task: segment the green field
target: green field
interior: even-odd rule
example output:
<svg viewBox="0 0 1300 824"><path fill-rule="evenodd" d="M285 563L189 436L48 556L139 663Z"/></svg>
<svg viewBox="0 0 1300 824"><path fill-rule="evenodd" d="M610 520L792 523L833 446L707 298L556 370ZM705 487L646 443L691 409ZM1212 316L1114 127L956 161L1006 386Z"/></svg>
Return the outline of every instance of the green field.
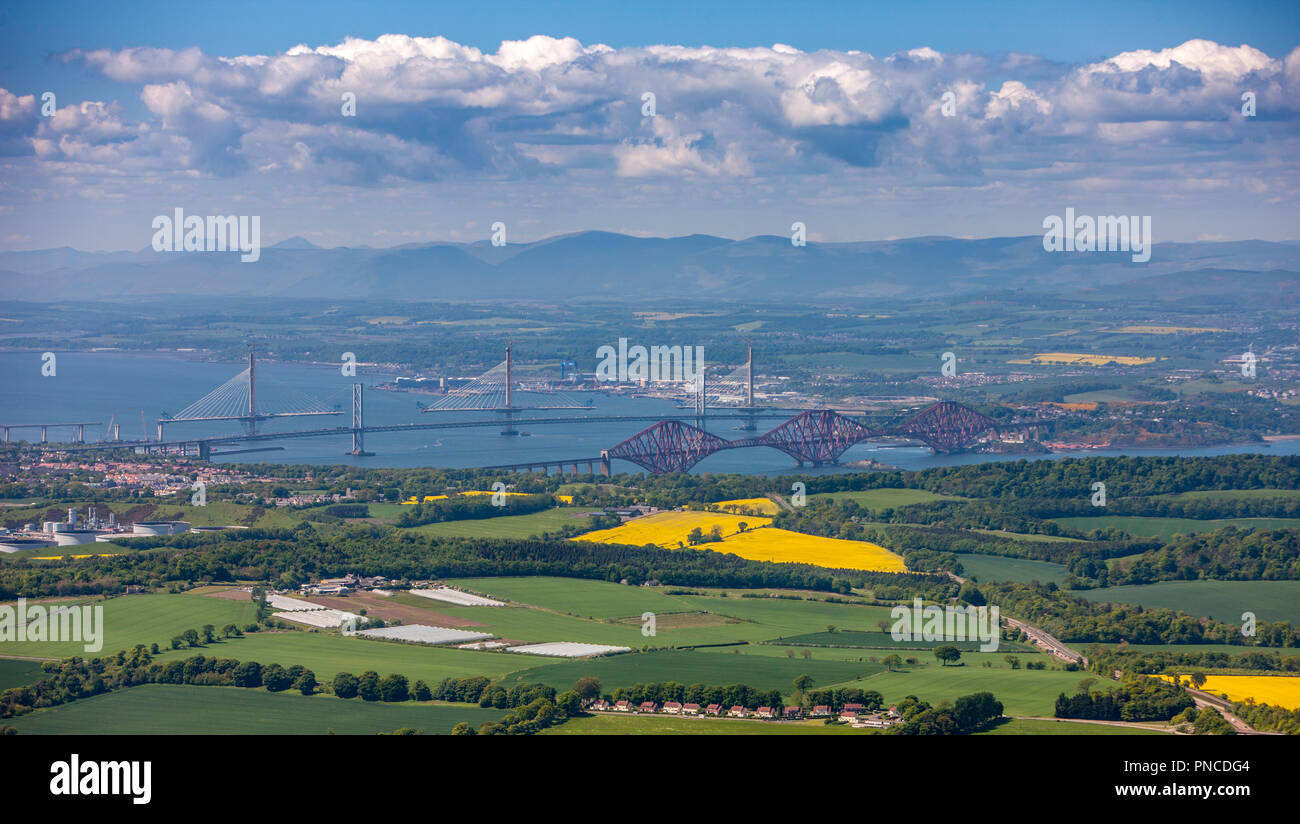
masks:
<svg viewBox="0 0 1300 824"><path fill-rule="evenodd" d="M273 694L260 689L150 684L118 691L35 712L7 721L22 734L138 735L143 734L262 734L372 734L404 728L424 729L426 734L445 733L462 720L476 727L485 722L498 720L505 711L461 705L406 702L390 704L319 696L308 697L289 692Z"/></svg>
<svg viewBox="0 0 1300 824"><path fill-rule="evenodd" d="M192 628L200 631L205 624L213 624L218 630L230 623L242 626L255 620L255 610L251 603L193 594L136 594L104 600L85 599L74 603L103 605L103 631L102 648L98 652L86 650L82 642L36 642L26 641L7 643L3 652L9 655L50 658L81 657L110 654L142 644L156 643L166 648L171 638Z"/></svg>
<svg viewBox="0 0 1300 824"><path fill-rule="evenodd" d="M1055 710L1055 700L1061 692L1073 695L1079 682L1091 676L1087 673L1058 670L1011 670L1002 659L1005 652L986 654L963 654L964 666L940 666L933 664L908 668L904 671L884 672L852 682L852 686L875 690L881 694L887 704L896 703L908 695L914 695L932 704L977 692L988 691L1004 704L1004 710L1007 715L1052 716ZM986 660L993 664L990 668L980 665ZM1020 654L1021 661L1028 657Z"/></svg>
<svg viewBox="0 0 1300 824"><path fill-rule="evenodd" d="M1044 583L1053 581L1059 584L1068 574L1067 567L1063 564L973 553L957 555L958 559L964 569L963 576L984 582L1003 581L1028 582L1035 580Z"/></svg>
<svg viewBox="0 0 1300 824"><path fill-rule="evenodd" d="M431 685L444 678L482 675L495 678L514 670L536 665L536 658L510 653L481 652L345 637L328 632L258 632L195 649L184 649L165 653L157 659L164 662L197 654L286 666L300 664L314 672L320 680L330 680L341 670L358 674L371 669L382 675L393 673L404 674L413 685L416 680L424 680Z"/></svg>
<svg viewBox="0 0 1300 824"><path fill-rule="evenodd" d="M1010 719L975 735L1165 735L1170 734L1161 731L1132 727L1084 723L1073 721L1059 721L1036 719Z"/></svg>
<svg viewBox="0 0 1300 824"><path fill-rule="evenodd" d="M1171 518L1136 516L1089 516L1085 517L1067 517L1052 519L1061 525L1086 532L1093 529L1119 528L1137 537L1156 537L1167 540L1177 533L1190 535L1213 531L1227 527L1276 529L1281 528L1300 528L1300 519L1290 518L1238 518L1203 520L1184 518Z"/></svg>
<svg viewBox="0 0 1300 824"><path fill-rule="evenodd" d="M892 651L917 653L922 652L927 653L934 648L943 645L952 645L963 651L976 651L980 646L979 640L953 641L930 641L918 640L895 643L890 632L837 630L833 633L826 632L812 633L771 640L770 644L784 646L839 647L869 649L887 654ZM1006 652L1017 651L1033 651L1027 647L1001 640L998 647Z"/></svg>
<svg viewBox="0 0 1300 824"><path fill-rule="evenodd" d="M0 659L0 691L13 687L30 684L41 678L43 674L41 662L19 659Z"/></svg>
<svg viewBox="0 0 1300 824"><path fill-rule="evenodd" d="M919 489L895 488L882 488L869 490L845 491L815 494L809 497L815 500L831 499L840 502L852 500L862 507L873 510L888 508L896 508L912 504L944 500L964 500L956 496L939 494Z"/></svg>
<svg viewBox="0 0 1300 824"><path fill-rule="evenodd" d="M577 679L590 675L599 678L605 691L611 694L616 687L642 683L674 681L684 684L728 685L742 683L761 690L779 689L787 693L792 691L791 681L801 674L811 675L819 686L853 680L882 670L882 665L859 661L790 659L771 655L739 654L733 651L743 647L688 651L674 650L627 654L555 663L517 672L505 679L506 683L544 683L561 690L570 688Z"/></svg>
<svg viewBox="0 0 1300 824"><path fill-rule="evenodd" d="M689 718L659 715L596 714L571 720L562 725L545 730L542 735L779 735L872 734L868 729L857 729L844 725L827 725L820 721L792 722L772 722L736 719L700 717Z"/></svg>
<svg viewBox="0 0 1300 824"><path fill-rule="evenodd" d="M1300 623L1300 581L1225 581L1200 580L1196 581L1169 581L1146 585L1112 587L1073 593L1096 602L1133 603L1148 607L1160 607L1181 610L1196 617L1210 617L1230 623L1239 623L1243 612L1254 612L1258 621L1285 621L1295 624Z"/></svg>
<svg viewBox="0 0 1300 824"><path fill-rule="evenodd" d="M1300 490L1278 489L1248 489L1244 490L1201 490L1167 494L1153 497L1164 499L1189 500L1240 500L1263 499L1295 499L1300 498Z"/></svg>
<svg viewBox="0 0 1300 824"><path fill-rule="evenodd" d="M661 613L698 610L697 598L664 595L662 588L635 587L600 581L551 577L495 577L458 579L449 582L454 586L490 596L584 617L598 618L616 618L639 615L646 611Z"/></svg>
<svg viewBox="0 0 1300 824"><path fill-rule="evenodd" d="M566 525L586 525L591 508L575 507L560 507L528 514L469 520L448 521L409 528L411 532L442 537L516 538L521 539L557 530Z"/></svg>

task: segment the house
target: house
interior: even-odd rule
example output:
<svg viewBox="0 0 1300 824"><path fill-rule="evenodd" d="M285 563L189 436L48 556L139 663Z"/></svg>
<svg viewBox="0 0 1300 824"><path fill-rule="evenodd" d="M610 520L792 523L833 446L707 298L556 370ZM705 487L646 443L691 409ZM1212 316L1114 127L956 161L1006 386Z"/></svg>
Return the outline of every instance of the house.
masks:
<svg viewBox="0 0 1300 824"><path fill-rule="evenodd" d="M803 717L803 711L801 706L788 706L784 708L784 717L787 719L799 719Z"/></svg>
<svg viewBox="0 0 1300 824"><path fill-rule="evenodd" d="M748 711L744 706L736 705L731 707L727 714L730 717L736 717L743 718L748 716Z"/></svg>
<svg viewBox="0 0 1300 824"><path fill-rule="evenodd" d="M856 723L860 713L856 710L847 709L847 708L841 711L838 718L840 722Z"/></svg>
<svg viewBox="0 0 1300 824"><path fill-rule="evenodd" d="M709 704L705 709L705 714L711 716L720 716L722 712L721 704L714 704Z"/></svg>
<svg viewBox="0 0 1300 824"><path fill-rule="evenodd" d="M643 712L654 713L658 711L659 705L653 701L646 701L639 704L638 712Z"/></svg>
<svg viewBox="0 0 1300 824"><path fill-rule="evenodd" d="M861 718L859 724L854 726L862 726L874 728L886 728L898 723L900 723L901 719L891 717L887 715L876 714L872 714Z"/></svg>
<svg viewBox="0 0 1300 824"><path fill-rule="evenodd" d="M632 709L631 703L626 700L620 700L615 703L612 710L619 712L630 712Z"/></svg>
<svg viewBox="0 0 1300 824"><path fill-rule="evenodd" d="M587 708L593 711L608 711L610 707L609 702L602 699L594 701Z"/></svg>
<svg viewBox="0 0 1300 824"><path fill-rule="evenodd" d="M756 709L756 716L760 718L771 718L775 717L775 713L771 707L767 706L762 706Z"/></svg>
<svg viewBox="0 0 1300 824"><path fill-rule="evenodd" d="M670 714L680 714L683 708L681 703L674 701L668 701L663 706L663 712Z"/></svg>
<svg viewBox="0 0 1300 824"><path fill-rule="evenodd" d="M700 707L697 703L686 703L682 705L682 713L686 715L698 715Z"/></svg>
<svg viewBox="0 0 1300 824"><path fill-rule="evenodd" d="M845 703L842 709L846 711L853 711L859 713L865 712L866 707L860 703Z"/></svg>
<svg viewBox="0 0 1300 824"><path fill-rule="evenodd" d="M810 712L810 717L827 717L831 715L831 708L827 705L815 705Z"/></svg>

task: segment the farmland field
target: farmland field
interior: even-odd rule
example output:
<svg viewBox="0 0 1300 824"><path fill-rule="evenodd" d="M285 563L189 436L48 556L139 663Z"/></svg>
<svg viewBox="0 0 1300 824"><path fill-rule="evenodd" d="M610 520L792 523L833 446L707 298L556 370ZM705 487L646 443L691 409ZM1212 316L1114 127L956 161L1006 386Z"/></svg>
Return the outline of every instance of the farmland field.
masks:
<svg viewBox="0 0 1300 824"><path fill-rule="evenodd" d="M963 653L966 666L939 666L935 664L907 668L903 671L884 672L853 682L852 686L879 691L887 704L895 703L908 695L915 695L933 705L944 699L952 701L963 695L984 691L992 692L1003 704L1007 715L1052 716L1055 710L1055 700L1061 692L1073 695L1080 680L1090 676L1086 673L1057 670L1011 670L1002 659L1004 651L984 655ZM981 667L983 660L990 660L992 667Z"/></svg>
<svg viewBox="0 0 1300 824"><path fill-rule="evenodd" d="M1153 729L1113 725L1093 724L1073 721L1013 718L975 735L1168 735L1168 733Z"/></svg>
<svg viewBox="0 0 1300 824"><path fill-rule="evenodd" d="M305 696L291 692L274 694L261 689L151 684L118 691L35 712L7 721L22 734L138 735L143 734L321 734L372 734L404 728L423 728L427 734L445 733L462 720L474 726L499 719L505 712L471 705L367 702L357 699L345 700L327 696Z"/></svg>
<svg viewBox="0 0 1300 824"><path fill-rule="evenodd" d="M1112 587L1078 592L1079 596L1098 602L1133 603L1148 607L1178 609L1198 617L1211 617L1231 623L1240 621L1243 611L1254 612L1259 621L1275 621L1300 622L1300 581L1225 581L1199 580L1195 581L1169 581L1146 585Z"/></svg>
<svg viewBox="0 0 1300 824"><path fill-rule="evenodd" d="M1065 565L1055 563L981 554L962 554L957 556L964 569L963 576L980 581L1008 581L1027 582L1035 580L1045 583L1052 581L1059 583L1064 579L1068 572Z"/></svg>
<svg viewBox="0 0 1300 824"><path fill-rule="evenodd" d="M1137 537L1157 537L1167 540L1175 534L1197 534L1234 526L1241 528L1300 528L1300 518L1238 518L1203 520L1184 518L1173 518L1134 516L1087 516L1083 517L1065 517L1052 519L1059 524L1086 532L1093 529L1119 528Z"/></svg>
<svg viewBox="0 0 1300 824"><path fill-rule="evenodd" d="M13 687L30 684L42 677L43 673L41 662L21 659L0 659L0 691Z"/></svg>
<svg viewBox="0 0 1300 824"><path fill-rule="evenodd" d="M723 511L736 513L753 512L759 515L775 516L781 512L781 506L767 497L736 499L718 501L708 505Z"/></svg>
<svg viewBox="0 0 1300 824"><path fill-rule="evenodd" d="M693 598L664 595L662 588L637 587L602 581L551 577L495 577L450 580L452 585L494 597L582 616L598 618L615 618L641 614L645 611L668 612L694 609Z"/></svg>
<svg viewBox="0 0 1300 824"><path fill-rule="evenodd" d="M609 693L618 686L664 681L675 681L685 684L701 683L711 685L746 684L757 689L791 691L793 678L808 673L819 686L848 681L883 670L882 665L856 661L808 660L736 654L722 648L718 650L679 651L674 650L626 654L582 661L567 661L517 672L505 679L506 683L545 683L561 690L569 688L579 678L590 675L600 679L603 689Z"/></svg>
<svg viewBox="0 0 1300 824"><path fill-rule="evenodd" d="M1234 702L1252 699L1257 703L1285 707L1289 709L1300 709L1300 677L1267 675L1221 675L1207 674L1205 684L1199 689L1215 695L1225 694ZM1187 673L1183 673L1183 684L1187 683ZM1171 680L1171 676L1160 676L1166 680Z"/></svg>
<svg viewBox="0 0 1300 824"><path fill-rule="evenodd" d="M893 572L906 572L902 557L875 543L824 537L769 527L728 536L722 542L697 545L696 549L705 549L732 554L751 560L785 563L802 563L825 567Z"/></svg>
<svg viewBox="0 0 1300 824"><path fill-rule="evenodd" d="M411 532L442 537L514 538L521 539L560 529L564 526L576 524L583 525L588 521L587 510L583 508L559 507L553 509L521 515L509 515L490 518L449 521L408 528Z"/></svg>
<svg viewBox="0 0 1300 824"><path fill-rule="evenodd" d="M871 730L857 729L843 725L826 725L821 721L787 722L776 723L751 720L701 717L678 717L659 715L644 715L603 713L571 720L562 725L544 730L543 735L742 735L871 734Z"/></svg>
<svg viewBox="0 0 1300 824"><path fill-rule="evenodd" d="M739 524L745 523L751 528L765 526L771 523L771 519L760 516L742 516L719 513L687 510L683 511L664 511L632 519L616 527L591 532L581 536L577 540L641 546L651 544L666 548L675 548L688 545L690 531L697 528L707 535L716 525L724 537L739 532Z"/></svg>
<svg viewBox="0 0 1300 824"><path fill-rule="evenodd" d="M893 650L927 651L941 645L952 645L963 651L976 650L981 646L979 640L953 641L931 641L917 640L895 643L890 632L837 630L833 633L826 632L812 633L771 640L770 644L782 646L805 646L871 649L886 652ZM1019 651L1034 651L1029 648L1000 639L998 648L1004 652Z"/></svg>
<svg viewBox="0 0 1300 824"><path fill-rule="evenodd" d="M421 679L431 684L444 678L481 675L497 677L513 670L536 664L534 660L511 654L440 648L348 637L318 632L293 631L256 633L195 649L185 649L163 653L157 660L163 662L196 654L255 661L264 664L278 663L286 667L299 663L314 672L320 680L332 679L337 672L346 671L358 674L371 669L382 675L393 673L404 674L412 683Z"/></svg>
<svg viewBox="0 0 1300 824"><path fill-rule="evenodd" d="M103 605L103 645L99 653L88 653L81 642L14 642L6 645L6 654L48 658L60 658L114 653L140 644L149 645L154 642L165 648L171 638L191 628L199 630L206 624L212 624L219 630L227 624L233 623L240 626L255 620L255 611L251 603L192 594L134 594L101 601L88 598L74 603Z"/></svg>

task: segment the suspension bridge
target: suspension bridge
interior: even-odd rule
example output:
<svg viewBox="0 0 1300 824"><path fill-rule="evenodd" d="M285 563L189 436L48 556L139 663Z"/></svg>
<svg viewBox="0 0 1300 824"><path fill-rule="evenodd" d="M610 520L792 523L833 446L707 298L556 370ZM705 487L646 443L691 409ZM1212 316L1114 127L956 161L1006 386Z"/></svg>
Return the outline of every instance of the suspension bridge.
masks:
<svg viewBox="0 0 1300 824"><path fill-rule="evenodd" d="M275 440L351 436L351 455L368 455L364 441L366 434L501 427L501 435L518 435L515 424L541 425L653 421L652 425L593 457L544 459L484 468L528 471L570 468L576 474L580 463L609 475L613 460L627 460L653 473L686 472L701 460L720 451L756 447L773 448L790 456L801 466L834 464L849 447L867 440L900 438L924 443L938 452L959 452L987 434L1038 425L1036 421L1013 423L994 420L955 402L937 402L899 422L876 428L832 409L793 410L754 406L754 375L752 349L745 364L716 381L697 380L691 385L694 407L692 414L519 416L525 412L592 409L591 402L582 402L541 380L515 380L511 347L507 347L505 360L462 387L451 390L421 412L490 412L495 416L484 419L366 425L363 384L351 383L351 425L282 431L257 431L258 422L281 418L341 415L342 411L292 388L274 408L259 403L255 353L250 350L248 367L177 414L158 418L158 440L123 441L113 428L113 440L49 448L70 451L123 448L196 455L203 460L257 448L213 452L214 447L255 445ZM166 439L164 427L179 422L239 421L244 433ZM763 435L728 440L705 429L707 420L740 420L739 430L756 431L757 418L780 418L783 422Z"/></svg>

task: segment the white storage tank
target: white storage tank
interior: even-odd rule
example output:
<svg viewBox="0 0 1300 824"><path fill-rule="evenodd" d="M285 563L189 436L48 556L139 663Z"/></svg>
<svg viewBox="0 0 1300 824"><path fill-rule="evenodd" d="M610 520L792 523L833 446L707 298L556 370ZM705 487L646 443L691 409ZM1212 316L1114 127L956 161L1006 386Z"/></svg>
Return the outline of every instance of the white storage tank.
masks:
<svg viewBox="0 0 1300 824"><path fill-rule="evenodd" d="M70 546L91 543L95 542L96 536L101 533L94 530L80 529L65 529L55 533L54 534L56 542L59 546Z"/></svg>
<svg viewBox="0 0 1300 824"><path fill-rule="evenodd" d="M191 527L191 523L180 521L156 521L152 522L136 522L133 526L133 533L137 535L148 535L157 536L179 534L188 532Z"/></svg>

